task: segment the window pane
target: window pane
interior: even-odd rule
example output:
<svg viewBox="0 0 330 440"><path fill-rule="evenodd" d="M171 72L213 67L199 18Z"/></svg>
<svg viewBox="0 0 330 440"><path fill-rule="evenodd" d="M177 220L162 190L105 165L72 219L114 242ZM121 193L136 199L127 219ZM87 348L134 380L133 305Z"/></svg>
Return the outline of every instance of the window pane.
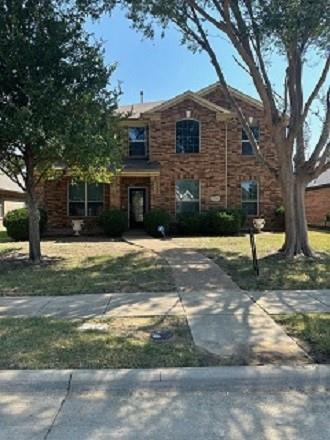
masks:
<svg viewBox="0 0 330 440"><path fill-rule="evenodd" d="M145 141L146 139L146 128L144 127L130 127L128 130L129 141L131 142L138 141Z"/></svg>
<svg viewBox="0 0 330 440"><path fill-rule="evenodd" d="M177 122L176 127L176 153L199 153L199 143L200 139L199 130L199 122L194 120L183 120Z"/></svg>
<svg viewBox="0 0 330 440"><path fill-rule="evenodd" d="M242 142L242 155L246 155L249 156L255 154L253 153L252 144L251 146L250 142Z"/></svg>
<svg viewBox="0 0 330 440"><path fill-rule="evenodd" d="M129 147L129 156L145 156L146 154L146 146L145 142L130 142Z"/></svg>
<svg viewBox="0 0 330 440"><path fill-rule="evenodd" d="M258 206L257 202L242 202L242 208L246 213L246 214L250 216L254 216L258 215Z"/></svg>
<svg viewBox="0 0 330 440"><path fill-rule="evenodd" d="M257 182L253 181L246 181L241 183L242 197L242 201L257 201L258 197L258 187Z"/></svg>
<svg viewBox="0 0 330 440"><path fill-rule="evenodd" d="M103 184L99 183L93 183L87 185L87 193L88 201L103 202Z"/></svg>
<svg viewBox="0 0 330 440"><path fill-rule="evenodd" d="M177 202L176 205L176 213L180 214L183 213L194 213L199 212L199 202Z"/></svg>
<svg viewBox="0 0 330 440"><path fill-rule="evenodd" d="M3 218L4 216L4 201L2 200L0 200L0 218Z"/></svg>
<svg viewBox="0 0 330 440"><path fill-rule="evenodd" d="M89 202L87 206L87 215L90 216L98 216L102 213L103 207L103 203L101 202Z"/></svg>
<svg viewBox="0 0 330 440"><path fill-rule="evenodd" d="M85 216L85 203L79 202L70 202L69 205L69 216L77 216L82 217L80 216Z"/></svg>
<svg viewBox="0 0 330 440"><path fill-rule="evenodd" d="M180 180L176 181L176 200L182 202L186 202L199 201L199 181L197 180Z"/></svg>
<svg viewBox="0 0 330 440"><path fill-rule="evenodd" d="M258 126L253 126L255 127L250 127L251 131L253 132L254 136L257 141L259 140L260 132L260 130ZM247 141L249 140L247 135L244 129L242 129L242 141L246 140Z"/></svg>
<svg viewBox="0 0 330 440"><path fill-rule="evenodd" d="M72 201L80 201L84 202L85 200L85 183L76 183L72 182L69 187L69 200Z"/></svg>

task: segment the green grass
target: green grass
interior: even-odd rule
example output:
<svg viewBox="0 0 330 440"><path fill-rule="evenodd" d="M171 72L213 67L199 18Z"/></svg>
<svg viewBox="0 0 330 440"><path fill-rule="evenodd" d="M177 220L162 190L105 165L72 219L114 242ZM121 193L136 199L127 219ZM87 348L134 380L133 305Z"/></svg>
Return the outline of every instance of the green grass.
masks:
<svg viewBox="0 0 330 440"><path fill-rule="evenodd" d="M309 313L307 314L279 315L273 317L278 323L282 325L287 333L294 338L298 340L305 349L313 358L316 362L323 363L330 363L330 313Z"/></svg>
<svg viewBox="0 0 330 440"><path fill-rule="evenodd" d="M196 366L203 366L207 362L212 364L210 356L206 358L195 347L185 317L174 317L112 318L88 320L88 322L108 324L107 331L93 330L83 331L79 328L84 321L70 321L56 320L49 318L8 318L0 320L0 365L1 369L95 368L144 368ZM156 329L170 329L173 333L173 337L167 341L155 342L150 339L150 332ZM213 365L217 360L213 359Z"/></svg>
<svg viewBox="0 0 330 440"><path fill-rule="evenodd" d="M330 232L325 232L310 231L311 246L321 255L317 259L303 258L297 258L290 261L280 257L277 253L283 243L284 235L280 233L263 233L256 236L257 253L259 258L260 276L257 278L252 268L251 253L248 235L236 237L203 237L176 239L178 243L186 247L198 250L214 260L217 264L225 270L241 288L249 290L280 289L311 289L330 288Z"/></svg>
<svg viewBox="0 0 330 440"><path fill-rule="evenodd" d="M6 231L1 231L0 229L0 243L5 243L11 241L11 240L8 236Z"/></svg>
<svg viewBox="0 0 330 440"><path fill-rule="evenodd" d="M33 265L28 260L28 244L24 242L10 242L0 243L0 295L61 295L87 293L153 291L174 291L174 286L170 269L165 261L152 252L125 243L99 239L80 240L68 239L59 239L55 241L42 241L43 262L39 265Z"/></svg>

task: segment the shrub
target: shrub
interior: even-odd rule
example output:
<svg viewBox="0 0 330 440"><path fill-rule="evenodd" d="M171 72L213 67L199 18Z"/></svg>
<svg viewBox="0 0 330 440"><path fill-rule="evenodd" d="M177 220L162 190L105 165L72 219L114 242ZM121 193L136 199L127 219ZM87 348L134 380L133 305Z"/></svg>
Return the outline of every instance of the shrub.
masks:
<svg viewBox="0 0 330 440"><path fill-rule="evenodd" d="M204 216L202 214L198 213L181 213L183 214L178 214L177 217L178 229L180 233L188 235L195 235L200 233L201 232L202 222Z"/></svg>
<svg viewBox="0 0 330 440"><path fill-rule="evenodd" d="M202 228L203 232L212 235L230 235L237 234L241 227L242 217L236 213L229 210L211 210L206 212L203 221Z"/></svg>
<svg viewBox="0 0 330 440"><path fill-rule="evenodd" d="M156 208L151 210L145 214L144 222L145 230L151 235L156 237L161 235L158 230L158 228L160 225L164 226L166 235L169 233L170 222L171 218L169 213L165 210Z"/></svg>
<svg viewBox="0 0 330 440"><path fill-rule="evenodd" d="M4 219L3 223L7 231L8 236L17 241L25 241L29 239L29 229L28 208L21 208L19 209L13 210L7 213ZM40 214L40 224L39 222L41 236L45 232L47 224L47 214L45 210L40 208L39 210Z"/></svg>
<svg viewBox="0 0 330 440"><path fill-rule="evenodd" d="M128 220L126 212L118 209L110 209L105 211L100 215L99 219L99 223L102 228L107 235L111 237L118 237L122 235L126 231L128 227Z"/></svg>
<svg viewBox="0 0 330 440"><path fill-rule="evenodd" d="M229 208L231 209L226 209L225 212L230 213L231 213L239 218L240 229L241 228L243 228L246 222L247 216L246 212L241 208Z"/></svg>

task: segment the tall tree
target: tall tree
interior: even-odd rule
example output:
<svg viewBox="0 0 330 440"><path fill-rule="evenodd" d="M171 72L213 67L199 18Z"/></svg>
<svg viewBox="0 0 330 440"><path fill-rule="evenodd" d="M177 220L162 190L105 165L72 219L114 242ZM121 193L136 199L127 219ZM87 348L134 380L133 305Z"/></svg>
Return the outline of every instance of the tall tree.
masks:
<svg viewBox="0 0 330 440"><path fill-rule="evenodd" d="M226 96L248 136L258 161L270 170L279 181L285 207L286 227L285 242L282 249L284 255L290 257L302 253L308 256L314 255L309 244L304 202L305 189L308 183L330 167L330 90L325 91L329 76L330 60L329 56L330 38L330 0L128 0L122 0L120 3L129 10L127 14L134 26L150 38L154 37L155 24L164 29L171 24L176 26L182 34L182 40L191 50L201 50L207 53ZM231 43L238 55L237 59L239 63L250 76L263 104L265 117L277 155L280 164L276 167L268 161L263 152L263 145L257 142L248 123L248 118L235 98L230 92L223 69L221 40L221 36ZM315 146L308 145L306 126L316 100L323 97L324 113L318 116L322 119L322 128ZM270 55L271 51L276 51L284 58L285 68L283 90L279 93L274 86L269 67L271 59ZM304 97L304 67L311 53L322 65L321 72L315 79L315 84L309 96ZM112 9L114 0L96 1L80 0L80 4L94 8L95 13Z"/></svg>
<svg viewBox="0 0 330 440"><path fill-rule="evenodd" d="M53 170L55 164L65 164L71 174L96 180L109 178L109 167L120 160L120 145L116 137L117 129L117 118L114 113L116 107L117 91L108 88L110 78L115 66L106 67L103 60L103 53L98 43L92 43L90 36L84 30L84 16L69 2L57 0L0 0L0 170L20 186L27 194L27 202L29 214L29 233L30 259L38 263L41 257L37 189L39 182Z"/></svg>

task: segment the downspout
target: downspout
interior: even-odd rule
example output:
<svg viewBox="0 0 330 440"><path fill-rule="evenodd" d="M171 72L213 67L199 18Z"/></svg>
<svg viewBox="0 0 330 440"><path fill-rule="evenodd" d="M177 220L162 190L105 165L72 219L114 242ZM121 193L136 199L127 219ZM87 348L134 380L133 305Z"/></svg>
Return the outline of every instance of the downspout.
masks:
<svg viewBox="0 0 330 440"><path fill-rule="evenodd" d="M226 120L225 127L225 208L229 207L228 206L228 124Z"/></svg>

